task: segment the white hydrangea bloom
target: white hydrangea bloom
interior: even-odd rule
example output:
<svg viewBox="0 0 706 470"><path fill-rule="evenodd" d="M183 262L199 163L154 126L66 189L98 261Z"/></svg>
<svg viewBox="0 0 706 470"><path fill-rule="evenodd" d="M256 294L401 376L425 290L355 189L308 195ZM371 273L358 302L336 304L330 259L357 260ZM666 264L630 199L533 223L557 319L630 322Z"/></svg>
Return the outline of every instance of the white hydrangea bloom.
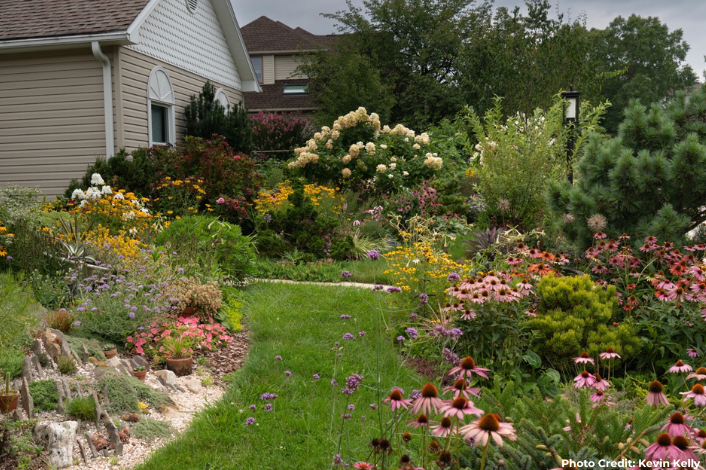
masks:
<svg viewBox="0 0 706 470"><path fill-rule="evenodd" d="M93 173L91 179L91 184L95 186L96 185L101 185L105 184L105 183L100 174L96 173Z"/></svg>
<svg viewBox="0 0 706 470"><path fill-rule="evenodd" d="M389 169L391 170L394 170L396 167L396 163L392 163L389 165Z"/></svg>
<svg viewBox="0 0 706 470"><path fill-rule="evenodd" d="M109 185L104 185L101 191L101 193L104 195L111 195L112 193L112 191Z"/></svg>
<svg viewBox="0 0 706 470"><path fill-rule="evenodd" d="M75 201L83 200L87 197L85 196L84 192L80 189L75 189L72 194L71 197L72 200L77 200Z"/></svg>
<svg viewBox="0 0 706 470"><path fill-rule="evenodd" d="M376 171L379 173L385 173L387 169L387 166L383 164L379 164L378 166L377 164Z"/></svg>

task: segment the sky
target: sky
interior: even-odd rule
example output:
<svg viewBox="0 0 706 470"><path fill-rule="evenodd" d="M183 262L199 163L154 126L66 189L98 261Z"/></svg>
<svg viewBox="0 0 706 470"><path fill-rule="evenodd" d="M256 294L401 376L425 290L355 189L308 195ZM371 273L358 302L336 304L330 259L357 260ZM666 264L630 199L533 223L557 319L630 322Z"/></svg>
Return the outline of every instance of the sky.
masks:
<svg viewBox="0 0 706 470"><path fill-rule="evenodd" d="M656 16L672 30L679 28L683 30L684 38L691 48L686 59L697 74L700 81L704 81L706 46L706 1L699 0L550 0L551 5L558 5L559 10L573 18L585 12L588 27L604 28L617 16L627 17L634 13L643 16ZM334 21L321 17L319 13L334 13L347 8L345 0L258 0L254 2L239 0L232 0L238 23L242 26L263 15L283 23L293 28L300 27L315 34L329 34L337 32ZM512 8L517 5L525 5L522 0L496 0L495 5ZM362 7L362 0L352 0L354 5Z"/></svg>

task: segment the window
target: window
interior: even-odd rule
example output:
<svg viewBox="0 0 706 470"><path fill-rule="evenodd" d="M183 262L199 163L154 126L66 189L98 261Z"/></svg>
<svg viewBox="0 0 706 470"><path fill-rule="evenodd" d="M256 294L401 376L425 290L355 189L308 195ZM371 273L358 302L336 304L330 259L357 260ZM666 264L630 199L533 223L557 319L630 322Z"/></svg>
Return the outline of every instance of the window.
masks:
<svg viewBox="0 0 706 470"><path fill-rule="evenodd" d="M308 94L308 84L305 83L301 84L284 84L284 95L297 95Z"/></svg>
<svg viewBox="0 0 706 470"><path fill-rule="evenodd" d="M226 92L223 88L219 88L215 94L215 96L214 100L218 102L224 108L224 112L227 114L230 109L230 103Z"/></svg>
<svg viewBox="0 0 706 470"><path fill-rule="evenodd" d="M174 93L172 84L168 74L162 67L155 67L152 71L149 78L147 94L148 102L148 132L149 146L167 144L176 142L176 138L174 114Z"/></svg>
<svg viewBox="0 0 706 470"><path fill-rule="evenodd" d="M251 62L255 71L258 81L261 85L263 82L263 58L261 57L251 57Z"/></svg>

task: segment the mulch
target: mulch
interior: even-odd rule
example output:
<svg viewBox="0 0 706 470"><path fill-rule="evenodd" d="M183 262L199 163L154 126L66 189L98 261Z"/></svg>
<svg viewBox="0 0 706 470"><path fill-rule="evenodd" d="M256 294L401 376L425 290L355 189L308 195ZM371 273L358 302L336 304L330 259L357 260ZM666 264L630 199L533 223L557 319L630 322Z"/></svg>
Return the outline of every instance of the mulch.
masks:
<svg viewBox="0 0 706 470"><path fill-rule="evenodd" d="M232 335L232 342L228 347L219 349L211 352L206 352L202 355L207 358L209 367L214 378L219 381L222 381L224 376L241 368L247 355L249 347L249 338L248 333L244 328L240 332Z"/></svg>

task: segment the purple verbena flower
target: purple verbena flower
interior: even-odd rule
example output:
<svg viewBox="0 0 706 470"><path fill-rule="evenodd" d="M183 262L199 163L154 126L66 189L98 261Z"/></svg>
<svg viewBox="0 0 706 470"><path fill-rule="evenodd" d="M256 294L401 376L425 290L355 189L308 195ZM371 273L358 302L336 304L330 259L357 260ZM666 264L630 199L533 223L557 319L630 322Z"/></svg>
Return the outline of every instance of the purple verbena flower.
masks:
<svg viewBox="0 0 706 470"><path fill-rule="evenodd" d="M416 339L418 335L418 333L416 329L411 327L405 330L405 332L409 335L411 339Z"/></svg>

